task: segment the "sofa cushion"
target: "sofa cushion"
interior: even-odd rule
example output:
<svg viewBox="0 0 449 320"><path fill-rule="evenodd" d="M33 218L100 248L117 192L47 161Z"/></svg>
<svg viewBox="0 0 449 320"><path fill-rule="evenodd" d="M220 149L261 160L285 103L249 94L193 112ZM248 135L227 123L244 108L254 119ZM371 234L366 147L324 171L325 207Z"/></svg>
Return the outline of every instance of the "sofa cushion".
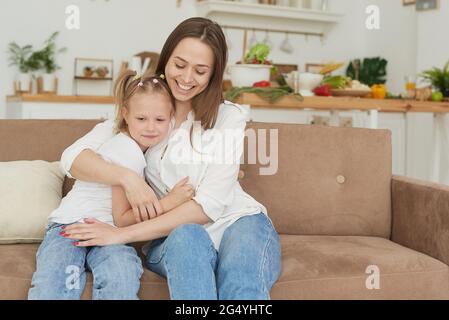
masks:
<svg viewBox="0 0 449 320"><path fill-rule="evenodd" d="M9 162L0 162L0 243L25 243L40 242L43 238L48 216L60 204L64 176L59 167L59 162L33 161L13 161Z"/></svg>
<svg viewBox="0 0 449 320"><path fill-rule="evenodd" d="M257 136L262 148L247 143L245 162L241 167L245 174L240 182L244 190L267 207L268 213L280 234L352 236L378 236L390 239L391 223L391 133L387 130L379 130L300 125L293 124L247 123L247 136ZM251 163L256 154L271 155L270 165L264 164L264 159L259 155L256 165ZM266 176L259 169L271 166L275 174ZM270 129L272 140L267 150L265 141L270 141Z"/></svg>
<svg viewBox="0 0 449 320"><path fill-rule="evenodd" d="M100 121L95 120L11 120L0 120L0 161L31 160L59 161L62 153L65 149L89 131Z"/></svg>
<svg viewBox="0 0 449 320"><path fill-rule="evenodd" d="M281 235L283 258L282 273L279 282L273 287L272 294L273 299L425 299L449 299L449 267L440 261L418 252L404 247L384 238L376 237L334 236L303 236ZM375 279L373 272L379 271L379 289L368 289L367 285L372 288L374 283L370 281Z"/></svg>
<svg viewBox="0 0 449 320"><path fill-rule="evenodd" d="M432 258L401 246L383 238L369 237L298 236L281 235L283 256L281 277L271 291L271 299L442 299L449 299L449 273L448 266ZM35 256L38 244L23 245L4 245L0 247L0 299L26 299L35 267ZM145 268L139 295L141 299L169 299L167 284L164 279ZM368 290L365 285L369 274L364 273L369 265L377 265L380 271L380 290ZM91 298L92 278L89 272L86 287L82 299Z"/></svg>

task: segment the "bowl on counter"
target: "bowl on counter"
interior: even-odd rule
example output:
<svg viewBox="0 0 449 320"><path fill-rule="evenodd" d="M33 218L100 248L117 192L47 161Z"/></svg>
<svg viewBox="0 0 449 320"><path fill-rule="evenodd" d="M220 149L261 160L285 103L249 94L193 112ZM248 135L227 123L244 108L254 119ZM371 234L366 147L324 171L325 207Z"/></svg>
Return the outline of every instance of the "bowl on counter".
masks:
<svg viewBox="0 0 449 320"><path fill-rule="evenodd" d="M319 86L324 77L323 75L319 74L305 72L291 71L293 72L283 74L283 76L286 81L287 85L291 87L296 93L300 93L303 96L314 96L313 90Z"/></svg>
<svg viewBox="0 0 449 320"><path fill-rule="evenodd" d="M233 86L236 87L251 87L255 82L264 81L270 81L270 77L272 65L246 64L237 64L228 66L228 74L230 74L230 78Z"/></svg>

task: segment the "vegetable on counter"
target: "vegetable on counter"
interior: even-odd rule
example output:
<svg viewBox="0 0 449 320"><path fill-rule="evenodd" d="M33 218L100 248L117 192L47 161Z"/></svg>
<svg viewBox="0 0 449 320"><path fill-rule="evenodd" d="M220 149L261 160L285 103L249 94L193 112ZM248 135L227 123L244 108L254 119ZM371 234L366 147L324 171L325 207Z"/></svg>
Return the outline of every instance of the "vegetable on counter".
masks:
<svg viewBox="0 0 449 320"><path fill-rule="evenodd" d="M314 91L315 95L320 96L331 96L332 94L332 86L328 84L324 84L314 89Z"/></svg>
<svg viewBox="0 0 449 320"><path fill-rule="evenodd" d="M270 52L270 49L268 45L261 43L257 43L259 44L254 45L246 55L244 61L244 63L249 64L272 64L271 62L267 60L267 58Z"/></svg>
<svg viewBox="0 0 449 320"><path fill-rule="evenodd" d="M352 79L348 77L344 76L328 76L324 78L321 83L324 85L324 84L328 84L334 89L342 89L346 87L350 84Z"/></svg>
<svg viewBox="0 0 449 320"><path fill-rule="evenodd" d="M258 81L260 82L255 82L253 85L253 87L270 87L271 85L270 81Z"/></svg>
<svg viewBox="0 0 449 320"><path fill-rule="evenodd" d="M372 85L371 89L372 93L372 97L376 99L385 99L387 92L386 88L384 84L379 84L375 85Z"/></svg>
<svg viewBox="0 0 449 320"><path fill-rule="evenodd" d="M296 98L300 101L303 101L303 97L299 94L294 94L292 89L288 86L283 86L279 87L233 87L228 91L224 93L224 99L235 102L242 93L252 93L256 94L263 99L270 103L274 103L284 96L290 95Z"/></svg>

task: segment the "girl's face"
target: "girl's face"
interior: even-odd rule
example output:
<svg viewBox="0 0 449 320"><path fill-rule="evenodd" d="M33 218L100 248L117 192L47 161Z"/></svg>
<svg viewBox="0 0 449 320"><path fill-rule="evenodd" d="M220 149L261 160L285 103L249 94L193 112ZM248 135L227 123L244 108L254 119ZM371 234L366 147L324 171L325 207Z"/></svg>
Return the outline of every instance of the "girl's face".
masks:
<svg viewBox="0 0 449 320"><path fill-rule="evenodd" d="M165 69L165 73L168 84L174 96L177 101L185 102L190 100L202 92L208 85L213 72L214 57L212 49L206 44L195 38L184 38L176 47L168 61Z"/></svg>
<svg viewBox="0 0 449 320"><path fill-rule="evenodd" d="M128 126L128 130L131 137L136 141L143 151L157 144L163 140L168 133L173 108L169 97L165 94L152 92L150 93L137 94L132 97L129 102L128 108L122 108L122 114Z"/></svg>

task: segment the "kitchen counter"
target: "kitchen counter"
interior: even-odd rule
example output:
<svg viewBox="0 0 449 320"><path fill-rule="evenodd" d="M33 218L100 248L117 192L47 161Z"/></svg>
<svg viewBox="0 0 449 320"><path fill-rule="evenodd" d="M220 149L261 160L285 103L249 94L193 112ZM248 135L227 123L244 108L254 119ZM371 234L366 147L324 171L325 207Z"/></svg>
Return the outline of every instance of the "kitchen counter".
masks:
<svg viewBox="0 0 449 320"><path fill-rule="evenodd" d="M447 141L449 141L449 102L425 102L390 99L382 100L347 97L305 97L302 102L291 96L282 97L279 101L273 104L269 103L255 94L243 93L236 102L250 107L250 120L264 122L296 123L300 124L323 123L330 125L388 129L392 132L393 172L413 177L445 183L442 179L444 171L440 169L441 153L449 148ZM95 96L77 96L33 95L25 94L18 96L7 96L6 101L6 118L25 119L114 119L116 110L113 97Z"/></svg>
<svg viewBox="0 0 449 320"><path fill-rule="evenodd" d="M243 93L235 102L240 104L249 105L254 108L266 108L307 109L330 110L376 110L382 112L423 112L444 113L449 112L449 102L437 102L391 99L383 99L385 100L348 97L304 97L303 102L291 96L285 96L275 103L270 103L253 93ZM36 102L59 103L76 103L99 104L114 104L114 100L112 96L71 96L49 95L37 95L26 94L17 96L7 96L6 102Z"/></svg>
<svg viewBox="0 0 449 320"><path fill-rule="evenodd" d="M60 95L38 94L34 95L30 94L22 94L24 95L6 96L6 102L35 102L58 103L77 103L100 104L113 104L114 102L112 96L64 96Z"/></svg>
<svg viewBox="0 0 449 320"><path fill-rule="evenodd" d="M304 97L304 101L300 101L296 98L292 96L284 96L275 103L270 103L253 93L243 93L235 102L240 104L249 105L253 108L268 108L273 109L277 108L288 109L307 109L330 110L376 110L380 112L420 112L443 113L449 112L449 102L438 102L392 99L375 99L348 97Z"/></svg>

